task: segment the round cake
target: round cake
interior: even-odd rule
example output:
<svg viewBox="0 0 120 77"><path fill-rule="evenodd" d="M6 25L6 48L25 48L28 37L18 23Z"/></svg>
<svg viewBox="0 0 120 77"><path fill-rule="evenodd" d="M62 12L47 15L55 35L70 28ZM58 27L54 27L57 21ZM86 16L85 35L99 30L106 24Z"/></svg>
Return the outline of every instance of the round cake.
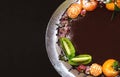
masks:
<svg viewBox="0 0 120 77"><path fill-rule="evenodd" d="M61 61L65 61L73 67L72 69L75 69L81 73L83 73L86 75L94 76L95 77L97 76L102 77L106 76L113 77L119 76L120 66L119 61L120 63L120 0L78 0L78 1L71 4L61 17L60 22L58 25L58 30L57 34L58 40L57 44L60 46L62 52L61 53L60 57L59 57Z"/></svg>
<svg viewBox="0 0 120 77"><path fill-rule="evenodd" d="M118 60L120 60L120 30L120 15L116 16L114 20L111 21L111 18L112 12L107 10L103 8L99 8L97 9L92 12L87 13L85 17L83 19L77 18L77 20L71 22L70 25L71 25L70 34L72 35L71 40L73 43L78 53L87 53L92 55L94 59L92 60L95 62L102 64L104 61L105 60L109 58L114 58Z"/></svg>

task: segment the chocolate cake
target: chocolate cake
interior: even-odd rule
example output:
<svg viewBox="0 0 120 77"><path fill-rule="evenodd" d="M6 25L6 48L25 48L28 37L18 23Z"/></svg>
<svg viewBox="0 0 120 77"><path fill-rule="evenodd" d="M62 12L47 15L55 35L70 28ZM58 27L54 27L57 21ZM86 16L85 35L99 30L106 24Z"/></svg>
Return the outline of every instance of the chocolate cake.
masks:
<svg viewBox="0 0 120 77"><path fill-rule="evenodd" d="M73 20L70 24L71 26L70 33L72 36L71 38L74 45L77 51L77 53L87 53L92 55L93 57L93 62L96 62L101 64L105 61L104 60L111 58L114 58L118 60L120 60L120 17L119 13L112 21L111 18L113 12L109 11L104 8L98 8L92 12L87 13L85 17L81 19L79 16L76 20Z"/></svg>
<svg viewBox="0 0 120 77"><path fill-rule="evenodd" d="M71 59L71 55L66 61L67 61L73 59L75 56L76 55L83 54L88 54L92 56L92 60L88 63L87 64L83 63L83 64L81 63L75 67L79 67L79 65L91 66L93 63L97 63L98 64L102 67L103 63L108 59L113 59L119 62L120 60L120 14L119 10L120 11L119 7L114 6L116 7L113 10L109 9L106 9L106 5L107 3L102 2L105 0L99 0L101 1L97 1L97 7L92 11L88 11L82 8L82 10L80 14L76 17L74 18L70 18L68 13L67 12L68 8L69 10L69 6L64 13L62 17L61 15L60 23L56 25L58 25L58 44L63 52L65 48L63 44L63 46L60 45L64 43L65 42L59 43L59 39L64 38L68 38L71 42L72 43L75 50L75 54L74 56L73 54ZM101 71L100 75L96 75L92 74L94 76L99 76L101 77L101 75L104 76L102 72ZM67 47L66 51L68 50L67 54L68 53L69 53L70 48L69 50ZM74 67L74 63L70 63L72 67L73 66ZM64 56L66 53L65 51ZM70 47L69 44L68 47ZM119 67L118 65L117 69ZM107 2L110 3L112 2ZM92 0L94 1L96 0ZM72 53L74 53L73 51ZM78 60L77 58L76 60ZM107 74L106 76L108 76ZM108 8L108 5L107 7Z"/></svg>

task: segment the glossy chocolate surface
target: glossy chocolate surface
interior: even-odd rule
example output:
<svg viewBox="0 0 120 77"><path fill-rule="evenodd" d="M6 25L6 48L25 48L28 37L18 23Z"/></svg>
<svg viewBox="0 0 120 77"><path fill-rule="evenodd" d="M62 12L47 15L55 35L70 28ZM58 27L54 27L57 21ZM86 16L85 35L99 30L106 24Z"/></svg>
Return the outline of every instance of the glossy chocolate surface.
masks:
<svg viewBox="0 0 120 77"><path fill-rule="evenodd" d="M120 14L117 14L113 20L111 20L111 19L113 12L111 11L109 11L104 8L99 8L94 11L92 12L87 12L86 16L85 17L81 19L79 16L78 19L74 21L72 21L71 26L71 32L70 32L72 36L71 38L74 45L76 49L77 53L78 54L82 54L87 53L91 55L92 55L93 59L93 62L96 62L101 64L106 60L111 58L118 59L116 60L120 61Z"/></svg>

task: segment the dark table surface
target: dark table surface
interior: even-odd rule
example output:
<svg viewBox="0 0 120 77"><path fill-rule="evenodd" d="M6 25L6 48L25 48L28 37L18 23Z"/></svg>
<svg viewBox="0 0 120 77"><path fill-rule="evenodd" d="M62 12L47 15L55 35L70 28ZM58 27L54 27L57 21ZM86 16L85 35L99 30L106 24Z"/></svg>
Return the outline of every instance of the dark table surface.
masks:
<svg viewBox="0 0 120 77"><path fill-rule="evenodd" d="M44 1L38 0L3 0L1 1L0 2L0 72L0 77L43 77L41 76L48 77L61 77L56 71L51 64L47 55L47 53L45 47L45 34L47 25L50 18L53 13L61 3L63 3L64 0L42 0Z"/></svg>

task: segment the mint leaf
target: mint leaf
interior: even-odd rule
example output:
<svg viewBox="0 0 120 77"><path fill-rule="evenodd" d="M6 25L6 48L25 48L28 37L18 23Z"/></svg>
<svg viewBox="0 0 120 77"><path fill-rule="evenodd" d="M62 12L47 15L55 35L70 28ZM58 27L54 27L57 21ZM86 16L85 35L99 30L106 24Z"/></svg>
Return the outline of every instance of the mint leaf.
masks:
<svg viewBox="0 0 120 77"><path fill-rule="evenodd" d="M117 71L118 71L120 66L119 67L119 62L117 61L115 61L113 65L113 68Z"/></svg>
<svg viewBox="0 0 120 77"><path fill-rule="evenodd" d="M116 4L115 5L114 9L115 9L112 15L111 19L112 21L115 17L117 13L118 14L119 13L120 15L120 9Z"/></svg>
<svg viewBox="0 0 120 77"><path fill-rule="evenodd" d="M120 8L115 4L115 11L120 12Z"/></svg>

